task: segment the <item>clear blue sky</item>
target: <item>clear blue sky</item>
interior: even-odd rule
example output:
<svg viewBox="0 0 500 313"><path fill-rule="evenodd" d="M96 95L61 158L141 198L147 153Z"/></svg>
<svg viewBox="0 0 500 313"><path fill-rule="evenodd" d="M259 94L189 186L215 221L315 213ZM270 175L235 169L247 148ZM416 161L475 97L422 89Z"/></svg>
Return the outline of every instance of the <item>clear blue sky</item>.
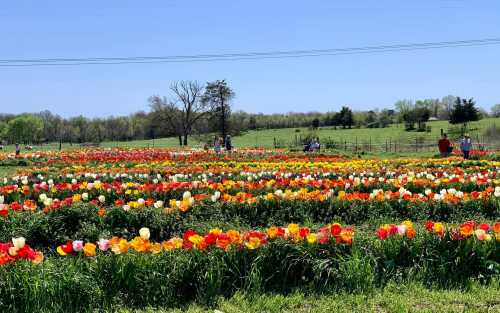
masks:
<svg viewBox="0 0 500 313"><path fill-rule="evenodd" d="M100 57L175 55L305 49L342 48L372 45L448 41L500 37L500 1L434 0L407 1L397 0L339 1L290 0L214 1L163 0L159 1L16 1L4 1L0 9L0 59L29 58ZM136 111L148 109L147 98L153 94L167 95L170 83L175 80L194 79L204 82L217 79L226 79L237 93L233 107L251 112L324 111L337 110L344 104L356 109L391 107L397 99L439 98L449 94L475 98L480 106L488 109L500 100L500 45L371 55L353 55L277 60L241 61L233 62L57 67L0 68L0 112L14 113L39 111L47 109L66 117L82 114L90 117L128 114Z"/></svg>

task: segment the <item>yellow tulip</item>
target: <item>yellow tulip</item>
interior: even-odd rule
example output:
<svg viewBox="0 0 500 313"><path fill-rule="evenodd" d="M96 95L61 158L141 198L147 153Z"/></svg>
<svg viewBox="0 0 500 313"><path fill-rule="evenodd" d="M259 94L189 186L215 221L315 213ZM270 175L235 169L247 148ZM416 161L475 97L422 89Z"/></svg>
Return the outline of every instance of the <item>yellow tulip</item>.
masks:
<svg viewBox="0 0 500 313"><path fill-rule="evenodd" d="M84 254L84 255L88 257L92 257L96 255L96 245L92 243L86 243L83 248Z"/></svg>

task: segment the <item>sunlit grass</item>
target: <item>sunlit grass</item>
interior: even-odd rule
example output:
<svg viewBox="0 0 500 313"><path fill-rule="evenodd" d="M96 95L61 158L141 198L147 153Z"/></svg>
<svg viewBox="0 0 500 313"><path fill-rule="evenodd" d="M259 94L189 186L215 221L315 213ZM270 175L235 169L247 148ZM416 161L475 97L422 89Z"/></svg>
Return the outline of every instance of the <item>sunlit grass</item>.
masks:
<svg viewBox="0 0 500 313"><path fill-rule="evenodd" d="M427 312L431 313L448 312L500 312L500 288L497 282L488 286L473 285L469 290L431 290L418 284L406 285L399 285L392 284L384 289L368 293L309 296L302 293L296 293L289 295L254 295L238 294L229 299L221 299L213 308L209 308L197 305L191 305L183 309L161 310L152 308L141 310L118 309L118 312L127 313L167 313L182 312L195 313L210 312L239 313L267 312L271 313L292 312L302 313L331 312L343 312L347 313L354 312L378 313L383 312Z"/></svg>

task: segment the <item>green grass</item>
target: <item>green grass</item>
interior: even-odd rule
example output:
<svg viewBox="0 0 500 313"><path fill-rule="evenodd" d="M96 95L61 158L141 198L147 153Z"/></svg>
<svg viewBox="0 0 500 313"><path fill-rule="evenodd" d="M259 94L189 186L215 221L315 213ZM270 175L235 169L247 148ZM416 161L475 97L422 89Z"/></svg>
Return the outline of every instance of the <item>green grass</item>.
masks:
<svg viewBox="0 0 500 313"><path fill-rule="evenodd" d="M441 128L446 133L451 125L446 121L433 121L426 124L431 127L431 132L425 132L405 131L403 124L395 124L385 128L376 128L370 129L366 128L354 129L344 129L329 127L321 127L315 132L322 142L328 139L338 141L343 141L363 143L374 143L385 144L387 140L393 142L398 141L406 143L414 143L416 137L424 137L426 141L433 141L439 139ZM290 142L295 141L295 137L305 137L309 131L307 128L291 128L287 129L276 129L251 131L241 136L233 138L236 146L247 147L257 146L272 147L275 139ZM488 126L496 124L500 125L500 118L488 118L470 124L470 129L478 129L470 132L473 138L477 135L481 135Z"/></svg>
<svg viewBox="0 0 500 313"><path fill-rule="evenodd" d="M287 312L295 313L334 312L420 312L500 312L500 288L497 283L489 286L474 286L469 290L465 291L459 290L431 290L416 284L412 285L391 285L382 290L378 290L371 293L310 296L298 293L285 296L281 295L250 295L238 294L229 299L221 299L214 308L208 308L197 305L191 305L184 309L168 310L147 309L135 311L122 308L117 312L126 313L165 313L184 312L193 313L210 312L239 313L262 312L276 313Z"/></svg>

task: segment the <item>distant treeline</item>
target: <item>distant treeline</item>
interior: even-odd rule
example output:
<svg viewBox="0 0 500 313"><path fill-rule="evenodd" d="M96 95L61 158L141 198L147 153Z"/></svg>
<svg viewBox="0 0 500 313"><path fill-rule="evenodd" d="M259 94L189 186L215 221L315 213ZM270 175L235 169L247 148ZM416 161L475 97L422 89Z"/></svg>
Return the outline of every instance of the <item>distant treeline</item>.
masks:
<svg viewBox="0 0 500 313"><path fill-rule="evenodd" d="M234 94L225 81L216 81L202 85L195 81L182 81L172 84L170 97L153 96L149 98L149 111L140 111L127 116L100 118L87 118L83 116L64 118L47 110L39 113L9 114L0 114L0 141L4 143L20 143L65 142L78 143L112 141L122 141L171 137L179 137L179 143L186 145L189 136L194 135L207 136L219 132L224 138L226 134L237 135L249 130L265 129L334 126L345 128L360 127L375 128L384 127L397 122L404 122L409 130L413 129L415 122L420 129L422 123L430 119L451 120L458 97L450 96L440 99L431 99L415 101L403 100L397 102L393 109L353 111L345 105L339 112L284 113L280 114L247 113L242 111L231 112L231 104ZM488 114L478 111L479 118Z"/></svg>

